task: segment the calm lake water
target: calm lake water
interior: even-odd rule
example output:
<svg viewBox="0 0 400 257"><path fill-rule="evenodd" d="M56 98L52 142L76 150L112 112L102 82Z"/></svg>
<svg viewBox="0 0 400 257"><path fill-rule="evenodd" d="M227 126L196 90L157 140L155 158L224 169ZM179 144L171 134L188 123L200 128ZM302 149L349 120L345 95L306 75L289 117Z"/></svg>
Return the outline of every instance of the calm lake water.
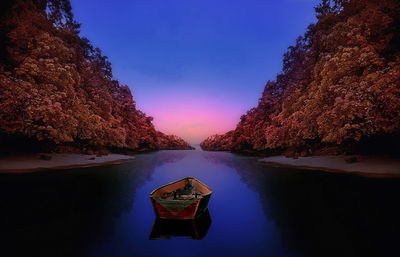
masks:
<svg viewBox="0 0 400 257"><path fill-rule="evenodd" d="M119 165L57 171L49 171L31 174L0 174L0 256L182 256L334 256L400 256L400 209L399 205L400 179L369 179L356 176L321 172L275 168L257 162L257 158L241 156L220 152L195 151L167 151L138 155L136 159ZM165 240L149 240L155 218L148 194L158 186L186 176L194 176L211 187L213 191L209 205L209 215L204 222L197 225L202 234L202 240L195 240L180 227L168 232L183 235Z"/></svg>

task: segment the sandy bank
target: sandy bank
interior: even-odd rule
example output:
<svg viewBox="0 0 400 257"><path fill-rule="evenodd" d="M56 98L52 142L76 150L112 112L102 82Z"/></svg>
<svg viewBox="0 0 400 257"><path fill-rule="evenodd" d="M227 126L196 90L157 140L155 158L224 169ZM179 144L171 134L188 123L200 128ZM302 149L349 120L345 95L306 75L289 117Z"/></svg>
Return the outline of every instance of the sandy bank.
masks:
<svg viewBox="0 0 400 257"><path fill-rule="evenodd" d="M74 154L53 154L44 156L49 156L52 158L49 160L44 160L39 158L40 155L29 155L9 157L0 157L0 173L27 173L47 169L66 169L80 167L98 166L103 165L111 164L120 163L125 161L134 159L134 157L132 156L116 154L110 154L103 156L98 157L94 155Z"/></svg>
<svg viewBox="0 0 400 257"><path fill-rule="evenodd" d="M305 169L320 170L332 172L352 173L368 177L400 177L400 160L376 158L362 158L358 162L352 163L346 163L344 156L324 156L302 157L295 159L282 156L273 156L270 157L259 159L259 161L267 163L274 166L281 166Z"/></svg>

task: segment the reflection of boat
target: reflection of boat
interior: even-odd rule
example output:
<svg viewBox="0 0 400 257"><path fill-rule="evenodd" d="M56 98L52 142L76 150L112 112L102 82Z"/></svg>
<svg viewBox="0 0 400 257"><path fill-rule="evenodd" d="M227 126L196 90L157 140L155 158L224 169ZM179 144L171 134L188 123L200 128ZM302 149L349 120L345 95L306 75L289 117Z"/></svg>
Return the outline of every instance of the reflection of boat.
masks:
<svg viewBox="0 0 400 257"><path fill-rule="evenodd" d="M212 192L210 188L198 180L192 177L188 177L175 181L160 187L150 193L150 198L157 218L172 219L194 219L207 210L208 203Z"/></svg>
<svg viewBox="0 0 400 257"><path fill-rule="evenodd" d="M151 231L149 239L169 239L172 237L185 237L193 239L198 240L202 239L206 235L211 224L211 217L207 208L205 212L195 219L193 220L183 219L185 220L173 219L164 219L156 218Z"/></svg>

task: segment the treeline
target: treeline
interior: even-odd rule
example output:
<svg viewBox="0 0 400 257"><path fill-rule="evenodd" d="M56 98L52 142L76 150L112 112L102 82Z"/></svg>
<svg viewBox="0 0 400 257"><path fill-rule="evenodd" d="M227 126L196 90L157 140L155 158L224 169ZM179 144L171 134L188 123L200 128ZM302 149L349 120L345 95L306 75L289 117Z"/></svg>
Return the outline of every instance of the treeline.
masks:
<svg viewBox="0 0 400 257"><path fill-rule="evenodd" d="M0 2L0 139L3 153L14 150L34 150L65 149L74 148L93 151L101 149L142 151L164 148L191 148L186 142L173 136L168 136L156 131L152 123L152 118L137 110L129 88L113 78L111 65L106 56L102 55L101 50L92 46L88 39L79 36L80 25L74 20L69 0L14 0Z"/></svg>
<svg viewBox="0 0 400 257"><path fill-rule="evenodd" d="M400 132L400 2L395 0L324 0L315 9L318 20L316 24L311 24L304 35L298 38L295 45L290 47L284 55L282 72L277 76L275 81L268 81L257 107L250 110L242 117L235 130L223 135L215 135L202 142L201 147L207 150L225 150L266 154L283 153L290 155L335 154L350 153L399 153Z"/></svg>

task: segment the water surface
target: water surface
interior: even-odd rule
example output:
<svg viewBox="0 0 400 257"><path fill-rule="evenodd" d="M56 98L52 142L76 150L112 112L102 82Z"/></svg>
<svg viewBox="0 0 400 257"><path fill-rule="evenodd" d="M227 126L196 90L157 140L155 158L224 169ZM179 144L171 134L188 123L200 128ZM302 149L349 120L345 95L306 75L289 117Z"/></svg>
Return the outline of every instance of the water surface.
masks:
<svg viewBox="0 0 400 257"><path fill-rule="evenodd" d="M400 256L399 246L400 210L399 206L400 179L372 179L349 175L311 171L275 168L257 162L256 158L241 156L220 152L195 151L167 151L138 155L136 159L119 165L24 174L0 174L0 256L249 256ZM156 187L186 176L194 176L212 188L213 192L209 205L210 222L203 224L204 235L201 240L193 240L191 236L173 237L167 240L149 240L155 218L148 194Z"/></svg>

